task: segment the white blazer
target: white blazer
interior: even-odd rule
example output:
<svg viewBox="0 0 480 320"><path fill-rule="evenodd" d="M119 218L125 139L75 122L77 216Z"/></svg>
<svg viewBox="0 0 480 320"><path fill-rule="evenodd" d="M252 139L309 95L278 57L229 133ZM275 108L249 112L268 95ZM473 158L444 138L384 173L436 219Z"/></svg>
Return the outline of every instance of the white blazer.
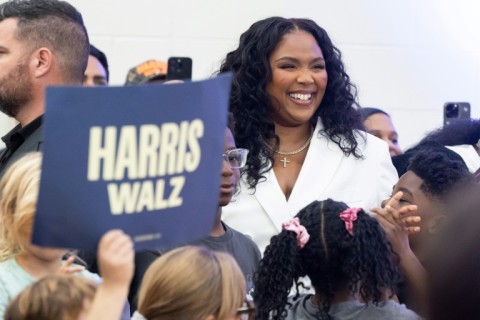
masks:
<svg viewBox="0 0 480 320"><path fill-rule="evenodd" d="M265 174L266 180L258 183L255 190L249 189L244 179L240 182L241 191L239 195L227 206L222 209L222 220L235 229L252 237L263 253L272 236L280 232L282 223L292 218L303 208L315 200L324 200L328 198L347 203L351 207L361 207L367 210L380 205L382 200L390 196L394 185L399 178L390 158L387 143L373 136L360 131L356 132L356 136L363 158L359 159L351 155L347 157L338 146L326 136L318 134L324 127L319 119L303 165L290 196L287 201L278 183L273 170Z"/></svg>

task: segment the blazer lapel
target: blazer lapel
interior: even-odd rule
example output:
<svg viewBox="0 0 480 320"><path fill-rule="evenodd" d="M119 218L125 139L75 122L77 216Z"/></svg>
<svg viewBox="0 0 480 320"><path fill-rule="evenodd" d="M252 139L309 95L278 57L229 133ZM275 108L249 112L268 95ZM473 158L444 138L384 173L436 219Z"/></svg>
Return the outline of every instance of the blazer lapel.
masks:
<svg viewBox="0 0 480 320"><path fill-rule="evenodd" d="M288 210L293 216L310 203L315 200L323 199L322 195L326 190L333 179L343 159L343 153L334 142L333 142L326 136L319 133L323 130L323 126L320 119L319 119L309 148L303 165L291 194L288 203Z"/></svg>
<svg viewBox="0 0 480 320"><path fill-rule="evenodd" d="M281 231L282 223L292 218L287 209L287 202L285 197L278 183L273 170L271 170L265 174L266 180L258 183L256 187L255 197L267 214L279 232Z"/></svg>
<svg viewBox="0 0 480 320"><path fill-rule="evenodd" d="M278 230L281 231L282 223L294 217L300 210L313 201L321 199L323 194L334 177L343 159L343 152L326 136L320 134L323 126L319 117L314 134L303 165L288 201L288 203L278 183L273 170L271 170L265 174L266 180L257 184L255 195L256 198Z"/></svg>

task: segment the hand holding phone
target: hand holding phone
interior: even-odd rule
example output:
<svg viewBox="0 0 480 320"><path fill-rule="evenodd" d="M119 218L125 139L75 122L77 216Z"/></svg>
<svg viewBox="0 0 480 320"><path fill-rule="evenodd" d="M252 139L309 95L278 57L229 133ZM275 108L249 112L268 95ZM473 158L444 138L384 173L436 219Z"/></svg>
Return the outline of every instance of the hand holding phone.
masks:
<svg viewBox="0 0 480 320"><path fill-rule="evenodd" d="M188 57L170 57L168 60L167 80L191 80L192 74L192 59Z"/></svg>
<svg viewBox="0 0 480 320"><path fill-rule="evenodd" d="M454 121L461 119L467 119L471 117L471 110L470 103L466 102L448 102L444 104L443 116L444 120L444 126L448 125Z"/></svg>

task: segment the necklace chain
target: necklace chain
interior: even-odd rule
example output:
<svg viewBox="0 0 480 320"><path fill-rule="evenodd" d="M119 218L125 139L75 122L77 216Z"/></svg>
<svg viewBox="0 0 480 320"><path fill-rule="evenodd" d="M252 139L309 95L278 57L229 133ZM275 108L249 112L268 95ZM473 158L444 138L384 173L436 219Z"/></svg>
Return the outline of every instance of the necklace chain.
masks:
<svg viewBox="0 0 480 320"><path fill-rule="evenodd" d="M313 132L312 134L307 140L304 145L303 145L299 148L293 151L288 152L278 151L280 150L274 152L281 155L294 155L299 153L305 149L310 143L313 136Z"/></svg>

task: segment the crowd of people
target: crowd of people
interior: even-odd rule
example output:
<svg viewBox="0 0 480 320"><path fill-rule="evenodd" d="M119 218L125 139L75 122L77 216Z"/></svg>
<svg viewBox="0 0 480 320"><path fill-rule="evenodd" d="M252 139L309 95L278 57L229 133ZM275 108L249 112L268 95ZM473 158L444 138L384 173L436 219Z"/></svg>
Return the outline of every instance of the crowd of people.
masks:
<svg viewBox="0 0 480 320"><path fill-rule="evenodd" d="M271 17L255 22L241 35L236 49L226 54L217 74L232 72L228 122L224 136L218 137L224 144L218 205L211 233L203 238L175 247L135 252L133 240L121 230L111 230L100 239L97 252L40 247L31 240L41 178L42 146L42 117L45 111L45 89L50 86L107 86L109 81L109 68L106 54L91 44L80 12L67 2L56 0L10 0L0 4L0 111L18 121L18 125L2 137L5 147L0 153L0 317L7 319L209 319L476 319L477 275L480 260L475 253L478 245L478 183L480 174L480 119L459 120L430 133L403 153L399 145L398 134L388 113L378 108L362 108L338 49L323 28L310 19ZM164 61L150 60L129 69L125 85L157 84L166 82L168 69Z"/></svg>

